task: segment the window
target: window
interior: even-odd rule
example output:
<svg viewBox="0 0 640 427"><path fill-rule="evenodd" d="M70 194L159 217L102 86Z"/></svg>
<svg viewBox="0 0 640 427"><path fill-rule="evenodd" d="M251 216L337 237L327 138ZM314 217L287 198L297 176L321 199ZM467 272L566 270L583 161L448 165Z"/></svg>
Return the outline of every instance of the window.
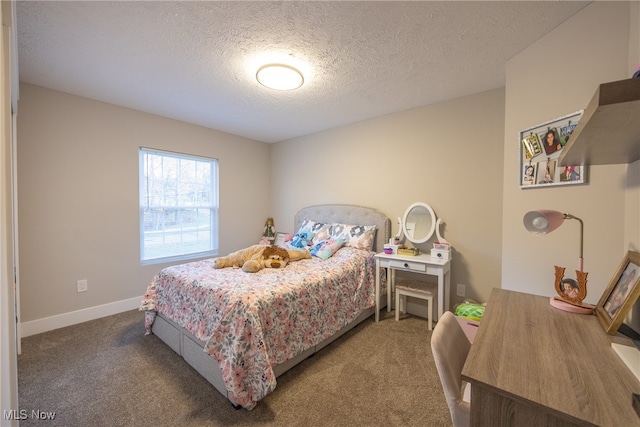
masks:
<svg viewBox="0 0 640 427"><path fill-rule="evenodd" d="M218 160L187 155L140 148L139 158L140 224L140 248L142 265L218 254Z"/></svg>

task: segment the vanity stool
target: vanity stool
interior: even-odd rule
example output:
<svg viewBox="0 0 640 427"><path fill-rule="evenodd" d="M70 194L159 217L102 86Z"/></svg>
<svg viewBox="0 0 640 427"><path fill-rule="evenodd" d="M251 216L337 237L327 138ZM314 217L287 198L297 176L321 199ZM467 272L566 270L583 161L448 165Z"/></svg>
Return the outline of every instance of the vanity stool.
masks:
<svg viewBox="0 0 640 427"><path fill-rule="evenodd" d="M428 330L432 330L433 308L433 298L437 295L438 285L416 280L404 280L395 284L395 318L398 322L400 311L400 300L402 296L402 301L406 313L406 296L409 296L426 300L427 302L427 310Z"/></svg>

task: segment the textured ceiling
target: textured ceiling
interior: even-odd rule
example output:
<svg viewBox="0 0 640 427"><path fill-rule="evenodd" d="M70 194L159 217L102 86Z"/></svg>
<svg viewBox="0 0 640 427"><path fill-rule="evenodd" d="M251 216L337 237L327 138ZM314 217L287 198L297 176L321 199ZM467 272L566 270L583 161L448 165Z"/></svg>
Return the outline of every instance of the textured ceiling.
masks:
<svg viewBox="0 0 640 427"><path fill-rule="evenodd" d="M19 74L21 81L212 128L264 142L279 141L371 118L505 86L505 62L590 3L582 1L472 1L283 2L133 1L98 2L17 1ZM298 66L305 74L305 84L297 91L279 92L264 88L255 79L256 68L275 59Z"/></svg>

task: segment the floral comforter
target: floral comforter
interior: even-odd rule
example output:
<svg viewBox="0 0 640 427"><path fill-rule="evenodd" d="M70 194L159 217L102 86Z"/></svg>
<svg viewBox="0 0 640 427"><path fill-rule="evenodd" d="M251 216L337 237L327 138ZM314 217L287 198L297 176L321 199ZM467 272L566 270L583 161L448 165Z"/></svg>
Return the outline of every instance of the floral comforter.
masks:
<svg viewBox="0 0 640 427"><path fill-rule="evenodd" d="M146 310L145 328L149 334L157 312L176 322L205 343L205 351L216 360L222 371L222 377L233 401L249 410L276 387L276 379L272 367L285 361L328 338L354 319L364 310L375 304L375 269L374 252L345 247L326 260L315 258L292 262L283 269L264 269L256 273L245 273L240 269L228 268L215 270L211 259L169 267L159 272L149 284L139 310Z"/></svg>

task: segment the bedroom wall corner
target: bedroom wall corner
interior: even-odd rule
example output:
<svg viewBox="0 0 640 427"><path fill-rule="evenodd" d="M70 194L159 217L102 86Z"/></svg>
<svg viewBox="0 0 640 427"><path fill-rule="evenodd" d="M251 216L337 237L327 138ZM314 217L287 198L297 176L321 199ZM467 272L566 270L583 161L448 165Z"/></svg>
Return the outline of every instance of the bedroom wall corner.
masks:
<svg viewBox="0 0 640 427"><path fill-rule="evenodd" d="M392 234L398 231L396 218L403 215L408 206L419 201L428 203L445 222L443 236L452 243L454 250L451 278L451 306L463 299L456 295L456 283L465 284L468 298L485 302L492 288L500 285L502 190L502 159L504 124L504 89L500 88L436 104L413 109L290 140L272 144L270 151L272 170L271 192L278 230L293 232L293 216L301 208L310 205L332 203L358 204L378 209L392 219ZM432 240L419 247L426 253L432 246Z"/></svg>
<svg viewBox="0 0 640 427"><path fill-rule="evenodd" d="M563 187L522 189L518 188L518 134L520 130L586 108L599 84L629 78L628 62L630 33L630 2L593 2L554 30L510 60L507 65L507 86L504 149L504 173L502 288L548 296L555 295L553 265L567 266L568 276L577 266L579 243L577 224L568 222L553 233L543 236L536 236L527 232L522 225L522 217L528 210L553 209L574 214L584 220L584 247L585 269L589 274L589 284L586 302L596 303L603 292L622 258L625 238L625 201L627 165L589 166L586 185Z"/></svg>
<svg viewBox="0 0 640 427"><path fill-rule="evenodd" d="M55 318L64 323L70 319L87 320L101 313L104 307L130 307L118 303L140 297L154 274L168 264L140 265L139 244L138 151L140 146L204 156L219 159L220 193L219 197L220 253L227 253L258 241L270 206L269 191L247 193L257 182L269 185L269 153L267 144L189 124L28 84L21 84L18 149L19 221L22 323L38 326L38 319ZM80 279L88 279L88 292L76 293L76 282Z"/></svg>

